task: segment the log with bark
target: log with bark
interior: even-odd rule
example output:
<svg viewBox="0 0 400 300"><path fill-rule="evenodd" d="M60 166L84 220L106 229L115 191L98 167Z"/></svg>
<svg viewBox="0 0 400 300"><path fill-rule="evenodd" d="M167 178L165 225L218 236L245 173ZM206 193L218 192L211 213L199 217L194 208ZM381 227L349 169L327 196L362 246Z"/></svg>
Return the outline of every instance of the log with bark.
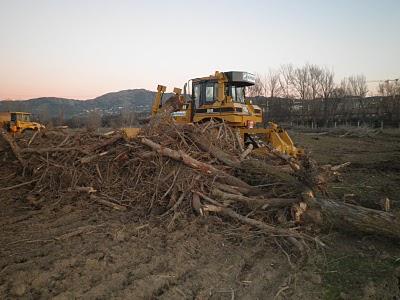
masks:
<svg viewBox="0 0 400 300"><path fill-rule="evenodd" d="M400 240L400 220L399 216L383 211L363 207L346 203L341 203L334 200L322 198L314 198L313 193L308 191L303 194L304 201L307 203L308 208L302 216L303 222L307 223L311 222L319 226L327 229L331 228L345 232L350 232L354 234L371 234Z"/></svg>

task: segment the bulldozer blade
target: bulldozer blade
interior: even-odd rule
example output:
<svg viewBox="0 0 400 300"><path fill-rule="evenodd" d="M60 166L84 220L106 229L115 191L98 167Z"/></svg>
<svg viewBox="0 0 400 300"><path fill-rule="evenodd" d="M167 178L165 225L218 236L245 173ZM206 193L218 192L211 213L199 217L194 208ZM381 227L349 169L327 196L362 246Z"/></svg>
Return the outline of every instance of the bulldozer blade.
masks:
<svg viewBox="0 0 400 300"><path fill-rule="evenodd" d="M262 149L264 145L269 145L271 146L281 153L288 155L295 158L304 155L304 150L296 147L287 132L281 128L277 126L272 126L268 128L264 128L240 129L241 134L244 139L246 135L251 142L257 147Z"/></svg>

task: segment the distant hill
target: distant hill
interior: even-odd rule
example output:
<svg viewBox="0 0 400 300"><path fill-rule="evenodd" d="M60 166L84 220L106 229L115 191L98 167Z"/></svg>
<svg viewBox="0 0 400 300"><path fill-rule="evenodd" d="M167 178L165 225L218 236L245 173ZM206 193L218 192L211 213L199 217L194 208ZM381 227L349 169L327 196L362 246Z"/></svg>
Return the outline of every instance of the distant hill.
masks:
<svg viewBox="0 0 400 300"><path fill-rule="evenodd" d="M27 111L37 116L56 117L62 114L65 119L74 117L84 115L91 111L98 110L102 115L113 114L117 114L123 111L132 111L140 113L150 111L152 102L155 96L155 92L143 89L131 89L117 92L111 92L90 100L80 100L51 97L44 97L26 100L11 101L7 100L0 101L0 111ZM168 98L171 94L165 94L164 99Z"/></svg>

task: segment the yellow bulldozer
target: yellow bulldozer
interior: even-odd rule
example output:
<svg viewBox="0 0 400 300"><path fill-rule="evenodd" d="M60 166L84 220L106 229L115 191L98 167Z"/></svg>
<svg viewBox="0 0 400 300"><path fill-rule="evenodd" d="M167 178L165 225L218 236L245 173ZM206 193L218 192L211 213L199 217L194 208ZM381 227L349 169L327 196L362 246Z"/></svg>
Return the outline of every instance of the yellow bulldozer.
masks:
<svg viewBox="0 0 400 300"><path fill-rule="evenodd" d="M235 71L229 72L222 72L216 71L214 75L192 79L184 86L184 93L182 96L182 89L176 88L174 90L176 100L174 109L171 114L174 119L177 123L199 123L211 121L211 120L224 122L238 131L245 144L253 144L253 146L259 148L268 145L273 147L280 152L295 157L302 156L303 150L296 148L287 131L282 128L273 122L269 122L269 128L262 127L263 121L263 115L260 107L253 104L251 100L247 99L245 94L246 88L255 84L255 77L252 73ZM166 90L166 86L158 85L157 92L152 107L152 116L156 115L163 107L163 97ZM189 85L191 92L188 96L186 92Z"/></svg>
<svg viewBox="0 0 400 300"><path fill-rule="evenodd" d="M12 133L22 133L26 131L37 131L45 128L45 126L39 123L31 121L31 113L23 112L0 112L0 128Z"/></svg>

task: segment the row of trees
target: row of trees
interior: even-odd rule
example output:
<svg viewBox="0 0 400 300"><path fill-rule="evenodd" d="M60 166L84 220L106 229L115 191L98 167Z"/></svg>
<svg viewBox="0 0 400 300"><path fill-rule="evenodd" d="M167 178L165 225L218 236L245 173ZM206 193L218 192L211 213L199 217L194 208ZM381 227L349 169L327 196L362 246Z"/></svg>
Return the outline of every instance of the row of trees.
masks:
<svg viewBox="0 0 400 300"><path fill-rule="evenodd" d="M387 80L380 83L379 82L378 89L378 94L382 96L393 96L400 95L400 86L399 79L394 79L396 80Z"/></svg>
<svg viewBox="0 0 400 300"><path fill-rule="evenodd" d="M272 98L278 97L289 99L322 99L352 97L366 97L368 92L368 85L365 75L355 75L344 78L338 83L335 82L335 75L333 70L326 67L322 67L314 64L307 64L297 67L291 64L286 64L277 69L271 69L265 74L256 74L256 84L249 88L248 92L251 97L262 96ZM385 81L380 83L377 91L378 95L387 96L400 95L400 85L397 79L392 81Z"/></svg>
<svg viewBox="0 0 400 300"><path fill-rule="evenodd" d="M400 120L400 85L398 80L389 80L380 82L376 91L377 97L367 97L368 92L368 83L364 75L355 75L344 78L339 82L335 82L335 75L332 69L312 64L307 64L297 67L291 64L286 64L275 70L270 69L265 75L256 75L256 84L248 90L248 95L254 97L256 103L263 108L265 120L288 121L304 124L317 124L325 126L342 122L359 124L359 122L369 124L383 122L397 125Z"/></svg>

